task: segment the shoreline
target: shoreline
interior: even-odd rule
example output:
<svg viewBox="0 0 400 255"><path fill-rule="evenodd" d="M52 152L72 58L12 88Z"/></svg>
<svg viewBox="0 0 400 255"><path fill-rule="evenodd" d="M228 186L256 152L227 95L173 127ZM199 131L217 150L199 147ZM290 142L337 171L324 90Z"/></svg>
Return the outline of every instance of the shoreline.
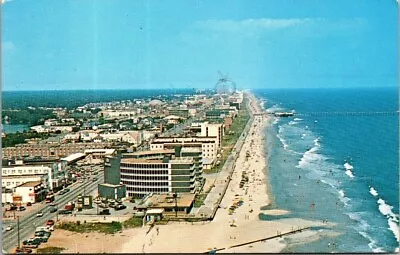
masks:
<svg viewBox="0 0 400 255"><path fill-rule="evenodd" d="M78 251L83 252L153 253L158 252L204 252L221 249L224 253L239 252L251 253L258 252L280 252L287 247L283 234L304 228L328 226L320 222L290 217L290 212L276 208L264 210L271 205L271 192L268 174L268 152L266 146L267 138L265 132L267 125L271 125L272 118L264 115L253 115L249 131L236 160L229 184L212 221L195 223L183 222L175 222L164 225L157 225L147 234L148 227L129 229L113 235L106 235L99 233L78 234L69 232L69 240L64 231L55 230L54 235L44 247L55 246L67 248L62 252L69 253L76 251L78 245L85 248ZM253 94L245 93L249 96L251 112L256 113L263 113L260 103ZM261 214L273 215L277 216L289 214L285 219L263 220L259 219ZM304 236L305 234L317 238L317 231L310 229L292 235L293 239L297 235ZM229 207L241 200L241 204L233 212L229 212ZM241 188L243 170L247 176L248 180ZM104 245L105 238L112 244L114 248ZM215 178L217 182L225 182L225 172L222 179Z"/></svg>

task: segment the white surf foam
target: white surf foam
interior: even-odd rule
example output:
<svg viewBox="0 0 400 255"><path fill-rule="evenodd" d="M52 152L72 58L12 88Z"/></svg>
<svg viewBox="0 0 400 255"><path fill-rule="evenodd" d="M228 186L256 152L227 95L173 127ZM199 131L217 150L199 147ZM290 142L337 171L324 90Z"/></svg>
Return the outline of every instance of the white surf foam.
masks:
<svg viewBox="0 0 400 255"><path fill-rule="evenodd" d="M353 170L353 166L346 162L344 165L344 166L346 170L346 172L345 172L350 178L354 178L355 177L352 171Z"/></svg>
<svg viewBox="0 0 400 255"><path fill-rule="evenodd" d="M345 196L345 194L344 190L338 190L339 196L340 201L346 206L348 206L348 203L351 199Z"/></svg>
<svg viewBox="0 0 400 255"><path fill-rule="evenodd" d="M291 121L287 124L291 125L295 125L299 123L295 121Z"/></svg>
<svg viewBox="0 0 400 255"><path fill-rule="evenodd" d="M398 222L399 224L398 216L395 215L392 210L393 206L388 205L383 199L379 198L377 202L379 204L378 208L381 213L382 214L387 217L388 221L389 228L393 233L398 242L399 240L400 242L399 231L400 231Z"/></svg>
<svg viewBox="0 0 400 255"><path fill-rule="evenodd" d="M294 118L294 121L300 121L304 119L298 118Z"/></svg>
<svg viewBox="0 0 400 255"><path fill-rule="evenodd" d="M370 193L371 194L376 197L377 195L378 197L378 192L372 187L371 186L369 191Z"/></svg>
<svg viewBox="0 0 400 255"><path fill-rule="evenodd" d="M384 250L376 245L376 241L372 239L372 237L365 232L363 231L358 232L365 238L369 240L369 241L368 245L370 249L374 252L385 252Z"/></svg>
<svg viewBox="0 0 400 255"><path fill-rule="evenodd" d="M277 135L278 140L279 139L283 146L285 150L288 148L288 144L287 144L285 139L283 138L278 134Z"/></svg>
<svg viewBox="0 0 400 255"><path fill-rule="evenodd" d="M320 146L319 142L319 138L316 138L314 141L314 147L313 147L305 152L296 167L299 168L304 168L312 162L318 160L324 159L325 158L317 153L315 153L319 150Z"/></svg>

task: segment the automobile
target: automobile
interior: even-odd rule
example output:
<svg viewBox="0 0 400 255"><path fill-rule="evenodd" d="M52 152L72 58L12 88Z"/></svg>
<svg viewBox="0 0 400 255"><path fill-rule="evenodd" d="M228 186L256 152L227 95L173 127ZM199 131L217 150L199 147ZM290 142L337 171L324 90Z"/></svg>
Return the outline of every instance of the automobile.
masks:
<svg viewBox="0 0 400 255"><path fill-rule="evenodd" d="M27 209L23 206L19 206L21 207L18 207L17 211L23 211Z"/></svg>
<svg viewBox="0 0 400 255"><path fill-rule="evenodd" d="M10 211L17 210L18 207L15 205L12 204L5 210Z"/></svg>
<svg viewBox="0 0 400 255"><path fill-rule="evenodd" d="M64 189L65 193L71 191L69 190L71 189L68 188Z"/></svg>
<svg viewBox="0 0 400 255"><path fill-rule="evenodd" d="M83 183L84 182L81 178L79 181L79 183Z"/></svg>
<svg viewBox="0 0 400 255"><path fill-rule="evenodd" d="M50 220L52 219L48 220L47 219L46 225L50 226L54 225L55 221L54 223L54 220Z"/></svg>
<svg viewBox="0 0 400 255"><path fill-rule="evenodd" d="M53 213L57 211L57 208L56 207L52 207L50 210L50 213Z"/></svg>
<svg viewBox="0 0 400 255"><path fill-rule="evenodd" d="M121 204L117 204L119 205L116 205L114 209L117 210L121 210L126 209L126 205Z"/></svg>
<svg viewBox="0 0 400 255"><path fill-rule="evenodd" d="M52 226L39 226L41 227L37 227L35 231L35 233L39 232L43 232L48 234L48 235L52 234L50 232L54 230L54 227Z"/></svg>
<svg viewBox="0 0 400 255"><path fill-rule="evenodd" d="M59 195L62 195L66 193L64 190L61 190L59 193Z"/></svg>
<svg viewBox="0 0 400 255"><path fill-rule="evenodd" d="M54 206L52 207L57 206L57 203L54 203L54 202L50 204L50 206Z"/></svg>
<svg viewBox="0 0 400 255"><path fill-rule="evenodd" d="M110 215L109 209L103 209L102 212L101 210L99 214L102 215Z"/></svg>
<svg viewBox="0 0 400 255"><path fill-rule="evenodd" d="M95 177L91 180L93 181L97 181L97 178Z"/></svg>
<svg viewBox="0 0 400 255"><path fill-rule="evenodd" d="M31 245L31 244L35 245L39 245L41 244L41 240L37 238L31 238L23 241L23 245Z"/></svg>
<svg viewBox="0 0 400 255"><path fill-rule="evenodd" d="M114 208L116 207L116 204L114 202L110 202L109 205L109 207Z"/></svg>
<svg viewBox="0 0 400 255"><path fill-rule="evenodd" d="M101 203L100 202L99 207L103 208L107 208L108 207L107 204L103 203Z"/></svg>
<svg viewBox="0 0 400 255"><path fill-rule="evenodd" d="M5 230L7 231L11 231L14 227L12 225L8 225L10 226L7 226Z"/></svg>
<svg viewBox="0 0 400 255"><path fill-rule="evenodd" d="M27 202L26 206L32 206L32 203L31 202Z"/></svg>
<svg viewBox="0 0 400 255"><path fill-rule="evenodd" d="M72 214L72 211L63 209L64 210L60 210L59 213L60 214Z"/></svg>
<svg viewBox="0 0 400 255"><path fill-rule="evenodd" d="M37 212L36 216L38 217L42 217L43 216L43 212L39 211L40 212Z"/></svg>

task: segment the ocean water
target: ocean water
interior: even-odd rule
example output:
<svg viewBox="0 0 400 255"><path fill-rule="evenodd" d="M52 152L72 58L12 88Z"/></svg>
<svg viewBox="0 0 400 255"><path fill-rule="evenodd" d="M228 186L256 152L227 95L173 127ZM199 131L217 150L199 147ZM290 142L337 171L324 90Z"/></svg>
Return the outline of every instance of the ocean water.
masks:
<svg viewBox="0 0 400 255"><path fill-rule="evenodd" d="M287 252L394 252L399 246L399 143L398 88L390 88L370 89L312 89L290 90L262 90L254 91L259 98L267 100L265 105L266 111L296 111L295 117L274 119L274 124L267 129L268 171L270 185L273 196L273 206L291 211L291 216L337 223L331 229L341 234L337 236L327 236L328 231L320 229L320 240L305 244L289 244Z"/></svg>

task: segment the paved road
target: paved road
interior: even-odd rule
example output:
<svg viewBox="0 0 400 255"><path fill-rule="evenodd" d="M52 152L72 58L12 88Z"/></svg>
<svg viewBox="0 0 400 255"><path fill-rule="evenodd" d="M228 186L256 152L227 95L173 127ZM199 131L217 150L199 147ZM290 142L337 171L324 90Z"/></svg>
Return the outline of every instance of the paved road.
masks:
<svg viewBox="0 0 400 255"><path fill-rule="evenodd" d="M45 222L49 219L55 219L58 212L54 213L50 213L50 207L48 204L44 204L28 215L27 215L20 219L20 240L21 242L33 236L36 227L45 225ZM63 195L56 195L55 204L56 202L61 210L68 202L76 200L78 195L84 192L87 194L97 189L99 183L103 183L104 177L104 172L100 172L97 176L97 181L93 182L92 181L81 183L76 183L70 186L70 191ZM12 248L17 246L18 240L17 226L12 230L7 232L3 232L2 249L8 251ZM37 217L36 214L38 211L42 211L44 215L41 217ZM58 217L62 217L61 215Z"/></svg>

